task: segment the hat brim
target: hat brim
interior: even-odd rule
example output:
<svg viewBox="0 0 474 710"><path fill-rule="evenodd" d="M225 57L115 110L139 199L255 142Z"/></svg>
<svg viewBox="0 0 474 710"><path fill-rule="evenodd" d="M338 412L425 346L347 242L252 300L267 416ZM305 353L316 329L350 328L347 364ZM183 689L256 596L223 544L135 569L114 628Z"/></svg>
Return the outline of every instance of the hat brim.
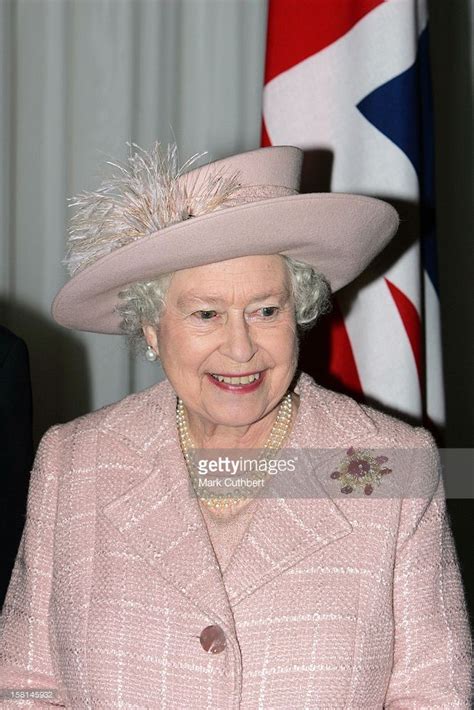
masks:
<svg viewBox="0 0 474 710"><path fill-rule="evenodd" d="M150 280L161 274L244 256L272 254L283 254L310 264L327 278L334 293L358 276L396 233L399 222L398 212L389 204L373 197L340 193L313 193L274 198L223 209L178 223L142 238L105 256L72 277L57 294L52 306L53 319L67 328L110 334L121 334L119 314L115 310L119 302L119 292L132 283Z"/></svg>

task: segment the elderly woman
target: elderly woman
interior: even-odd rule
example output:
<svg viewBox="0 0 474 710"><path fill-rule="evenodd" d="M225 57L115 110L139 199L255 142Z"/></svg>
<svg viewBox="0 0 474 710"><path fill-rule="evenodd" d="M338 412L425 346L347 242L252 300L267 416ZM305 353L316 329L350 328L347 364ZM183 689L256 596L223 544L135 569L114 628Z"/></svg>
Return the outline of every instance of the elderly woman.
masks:
<svg viewBox="0 0 474 710"><path fill-rule="evenodd" d="M177 168L176 150L155 145L149 154L139 148L98 191L78 196L67 261L73 276L54 300L53 316L66 327L105 333L126 332L136 345L142 338L146 359L161 362L166 381L69 423L52 427L42 440L32 473L26 524L2 616L1 681L6 705L60 706L69 708L278 709L298 708L351 709L468 708L471 647L463 589L447 513L435 446L430 434L325 389L297 370L299 333L327 307L328 295L356 277L396 232L399 217L390 205L369 197L339 194L297 194L301 171L302 151L288 146L255 150L188 171ZM206 477L221 451L232 452L219 463L259 462L237 479L234 468L215 478Z"/></svg>

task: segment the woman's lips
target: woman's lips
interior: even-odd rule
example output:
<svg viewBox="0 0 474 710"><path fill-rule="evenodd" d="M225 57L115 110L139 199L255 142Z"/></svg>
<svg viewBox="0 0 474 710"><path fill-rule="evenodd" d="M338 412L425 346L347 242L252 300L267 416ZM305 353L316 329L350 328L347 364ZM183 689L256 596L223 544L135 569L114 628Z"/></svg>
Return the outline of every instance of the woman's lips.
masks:
<svg viewBox="0 0 474 710"><path fill-rule="evenodd" d="M210 373L206 373L208 378L215 386L224 391L243 394L252 392L259 388L264 378L266 370L262 371L245 373L240 374L239 377L250 377L258 373L259 377L253 381L245 384L237 384L220 381ZM237 377L237 375L219 373L219 376L228 378Z"/></svg>

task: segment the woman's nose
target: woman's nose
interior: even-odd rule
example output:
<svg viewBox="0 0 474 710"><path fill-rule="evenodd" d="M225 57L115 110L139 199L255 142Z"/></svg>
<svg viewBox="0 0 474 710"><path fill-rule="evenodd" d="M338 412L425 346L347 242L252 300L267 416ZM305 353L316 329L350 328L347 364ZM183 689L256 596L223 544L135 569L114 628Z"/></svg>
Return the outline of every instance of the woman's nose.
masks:
<svg viewBox="0 0 474 710"><path fill-rule="evenodd" d="M225 325L225 336L224 341L220 349L222 354L236 362L249 362L257 351L257 347L253 340L250 327L242 314L230 314Z"/></svg>

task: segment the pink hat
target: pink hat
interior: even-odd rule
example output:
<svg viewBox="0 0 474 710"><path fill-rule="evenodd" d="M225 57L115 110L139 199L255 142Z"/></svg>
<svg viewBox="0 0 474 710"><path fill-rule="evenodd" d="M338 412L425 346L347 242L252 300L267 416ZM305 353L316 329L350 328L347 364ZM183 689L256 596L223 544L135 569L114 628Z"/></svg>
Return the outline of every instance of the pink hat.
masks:
<svg viewBox="0 0 474 710"><path fill-rule="evenodd" d="M328 279L334 293L358 276L396 233L399 222L398 214L390 204L372 197L339 193L298 194L304 152L293 146L266 147L233 156L184 172L200 155L194 156L181 168L177 168L177 149L173 143L164 155L159 143L155 143L150 154L133 144L137 150L124 165L109 163L119 170L95 192L81 193L73 203L79 210L73 218L66 261L72 276L53 301L52 314L56 321L66 327L102 333L120 333L120 318L115 309L119 302L119 292L132 283L151 280L164 273L249 255L283 254L312 265Z"/></svg>

